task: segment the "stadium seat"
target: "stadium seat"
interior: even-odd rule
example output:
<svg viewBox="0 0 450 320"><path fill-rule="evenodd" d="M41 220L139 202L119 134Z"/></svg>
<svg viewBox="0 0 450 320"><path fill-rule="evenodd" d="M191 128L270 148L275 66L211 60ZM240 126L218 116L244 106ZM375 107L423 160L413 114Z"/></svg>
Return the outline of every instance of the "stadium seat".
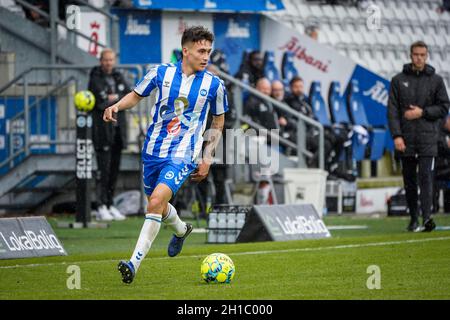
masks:
<svg viewBox="0 0 450 320"><path fill-rule="evenodd" d="M280 77L278 69L276 68L275 61L274 52L272 51L266 51L264 55L264 74L267 79L271 82L275 80L280 80Z"/></svg>
<svg viewBox="0 0 450 320"><path fill-rule="evenodd" d="M174 49L172 53L171 62L174 63L178 63L176 62L181 61L182 57L182 51L179 49Z"/></svg>
<svg viewBox="0 0 450 320"><path fill-rule="evenodd" d="M386 139L385 137L386 133L386 128L373 128L368 121L364 107L361 98L361 94L359 88L358 80L352 79L347 89L347 98L350 117L354 126L355 133L353 136L353 158L358 161L364 159L366 146L364 142L370 146L370 160L378 160L383 156ZM365 139L363 130L358 131L356 126L363 127L369 132L369 140Z"/></svg>
<svg viewBox="0 0 450 320"><path fill-rule="evenodd" d="M301 21L297 21L295 22L294 23L294 27L299 33L303 34L305 29L305 28L302 22Z"/></svg>
<svg viewBox="0 0 450 320"><path fill-rule="evenodd" d="M386 138L385 142L385 146L386 150L390 152L394 152L395 149L393 139L392 140L391 134L389 129L387 129L385 138Z"/></svg>
<svg viewBox="0 0 450 320"><path fill-rule="evenodd" d="M335 11L332 5L323 5L322 7L323 15L327 20L333 23L335 23L339 21L339 20Z"/></svg>
<svg viewBox="0 0 450 320"><path fill-rule="evenodd" d="M282 63L282 75L283 81L286 87L290 86L289 85L289 82L293 77L298 75L298 72L296 67L295 67L293 59L294 59L294 54L290 51L288 51L283 54Z"/></svg>
<svg viewBox="0 0 450 320"><path fill-rule="evenodd" d="M357 32L353 33L354 44L355 43L357 45L363 45L365 43L364 40L364 39L360 32Z"/></svg>
<svg viewBox="0 0 450 320"><path fill-rule="evenodd" d="M247 49L243 51L242 56L241 62L241 66L247 65L249 62L249 58L251 51L250 49Z"/></svg>
<svg viewBox="0 0 450 320"><path fill-rule="evenodd" d="M338 124L350 125L351 123L348 113L347 108L347 103L345 99L341 94L341 87L339 81L333 81L330 86L329 91L328 102L331 116L333 123Z"/></svg>
<svg viewBox="0 0 450 320"><path fill-rule="evenodd" d="M287 15L291 15L293 16L297 15L297 9L294 5L292 1L288 0L285 0L283 4L284 4L285 9L284 16L287 14Z"/></svg>
<svg viewBox="0 0 450 320"><path fill-rule="evenodd" d="M325 25L321 26L321 34L319 34L319 38L321 39L322 37L322 33L326 34L327 42L329 44L332 46L338 45L336 44L340 42L340 38L339 37L334 30L332 30L328 25Z"/></svg>
<svg viewBox="0 0 450 320"><path fill-rule="evenodd" d="M344 21L348 18L348 14L344 6L338 6L340 5L336 6L335 7L336 14L339 20Z"/></svg>
<svg viewBox="0 0 450 320"><path fill-rule="evenodd" d="M324 15L320 5L311 4L310 6L309 4L310 11L312 16L316 17L320 19L320 18L324 17ZM326 21L326 19L323 19L323 21Z"/></svg>
<svg viewBox="0 0 450 320"><path fill-rule="evenodd" d="M309 97L310 104L313 110L314 115L316 118L322 125L331 127L332 124L330 118L326 104L322 96L321 91L321 83L318 81L313 81L310 86Z"/></svg>
<svg viewBox="0 0 450 320"><path fill-rule="evenodd" d="M437 13L436 9L441 3L437 0L427 0L423 1L415 0L373 0L374 4L381 8L381 30L367 30L367 13L364 9L360 9L356 6L336 5L320 5L319 1L311 3L305 0L285 0L287 11L292 12L284 15L286 20L295 19L296 30L303 33L305 25L311 24L313 19L320 27L319 41L333 47L342 54L350 57L356 62L387 78L395 71L399 72L403 64L409 61L409 47L413 41L424 40L430 45L430 54L434 60L440 55L441 60L445 60L450 51L444 47L450 46L450 14L446 12L441 14ZM373 63L373 57L369 59L363 52L371 51L375 48L381 48L386 52L394 52L395 59L385 56L383 60L379 59ZM362 54L356 54L351 50L356 49L360 50ZM391 63L384 64L383 61L390 59ZM283 20L283 15L277 16L278 20Z"/></svg>
<svg viewBox="0 0 450 320"><path fill-rule="evenodd" d="M302 3L298 3L298 12L301 19L302 17L302 20L307 21L308 19L311 15L311 13L308 5ZM296 2L298 1L293 1Z"/></svg>

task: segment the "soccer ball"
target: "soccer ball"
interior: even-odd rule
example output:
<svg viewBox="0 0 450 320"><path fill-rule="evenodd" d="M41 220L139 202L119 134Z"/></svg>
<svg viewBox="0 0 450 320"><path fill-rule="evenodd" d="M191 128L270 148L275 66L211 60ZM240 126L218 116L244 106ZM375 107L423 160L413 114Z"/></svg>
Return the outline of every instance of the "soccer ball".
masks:
<svg viewBox="0 0 450 320"><path fill-rule="evenodd" d="M74 103L76 108L80 111L86 112L90 111L94 108L95 102L95 97L93 93L91 91L87 90L83 90L76 93L74 99Z"/></svg>
<svg viewBox="0 0 450 320"><path fill-rule="evenodd" d="M235 267L233 261L226 255L222 253L214 253L207 256L203 261L201 265L201 275L202 279L208 283L230 283L234 277L235 273Z"/></svg>

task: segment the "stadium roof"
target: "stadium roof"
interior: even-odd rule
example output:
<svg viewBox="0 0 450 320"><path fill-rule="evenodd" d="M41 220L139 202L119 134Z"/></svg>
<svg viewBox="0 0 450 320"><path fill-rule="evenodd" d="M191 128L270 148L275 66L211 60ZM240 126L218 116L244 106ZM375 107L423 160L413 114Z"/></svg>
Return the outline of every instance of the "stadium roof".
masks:
<svg viewBox="0 0 450 320"><path fill-rule="evenodd" d="M284 10L284 6L281 0L255 0L251 1L233 0L229 0L225 1L221 0L133 0L134 7L141 9L161 9L165 10L169 9L184 10L217 11L232 11L234 12L249 11L253 12L268 11Z"/></svg>

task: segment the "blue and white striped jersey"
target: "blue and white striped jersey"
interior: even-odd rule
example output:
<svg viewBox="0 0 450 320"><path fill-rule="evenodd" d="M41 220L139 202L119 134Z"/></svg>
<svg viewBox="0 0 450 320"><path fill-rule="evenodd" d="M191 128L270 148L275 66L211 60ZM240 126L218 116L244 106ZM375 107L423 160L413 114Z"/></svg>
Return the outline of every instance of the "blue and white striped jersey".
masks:
<svg viewBox="0 0 450 320"><path fill-rule="evenodd" d="M227 93L222 80L208 71L200 71L188 77L183 73L180 62L176 64L162 64L151 69L137 85L134 90L139 96L152 96L152 101L151 117L152 121L148 129L143 149L143 156L147 155L163 158L169 157L195 160L202 148L203 138L208 113L211 108L212 115L220 115L228 111Z"/></svg>

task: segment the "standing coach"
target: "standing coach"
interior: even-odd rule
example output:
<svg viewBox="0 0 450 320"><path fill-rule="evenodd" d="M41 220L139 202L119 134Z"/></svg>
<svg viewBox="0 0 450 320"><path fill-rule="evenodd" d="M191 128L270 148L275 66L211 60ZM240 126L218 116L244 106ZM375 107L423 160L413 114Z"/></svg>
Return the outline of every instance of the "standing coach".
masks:
<svg viewBox="0 0 450 320"><path fill-rule="evenodd" d="M388 105L388 118L390 131L394 140L395 148L401 158L403 179L406 193L406 198L411 218L407 230L414 232L420 231L419 222L418 187L420 188L420 204L423 220L423 231L432 231L436 226L431 217L433 193L433 179L435 158L438 153L438 139L441 121L448 113L450 103L442 77L436 74L434 68L426 63L428 56L428 47L423 41L417 41L412 44L410 48L411 63L404 65L402 72L393 77L391 81Z"/></svg>
<svg viewBox="0 0 450 320"><path fill-rule="evenodd" d="M95 96L96 102L95 106L92 112L93 120L93 141L97 159L97 196L98 212L97 219L105 221L118 220L124 220L125 216L113 205L113 199L120 166L122 148L125 149L127 145L127 126L125 113L120 111L117 115L117 122L113 124L103 122L103 116L104 110L110 105L117 102L123 97L131 91L122 74L115 68L116 64L116 53L111 49L105 49L101 52L100 61L100 66L96 66L91 70L88 88Z"/></svg>

